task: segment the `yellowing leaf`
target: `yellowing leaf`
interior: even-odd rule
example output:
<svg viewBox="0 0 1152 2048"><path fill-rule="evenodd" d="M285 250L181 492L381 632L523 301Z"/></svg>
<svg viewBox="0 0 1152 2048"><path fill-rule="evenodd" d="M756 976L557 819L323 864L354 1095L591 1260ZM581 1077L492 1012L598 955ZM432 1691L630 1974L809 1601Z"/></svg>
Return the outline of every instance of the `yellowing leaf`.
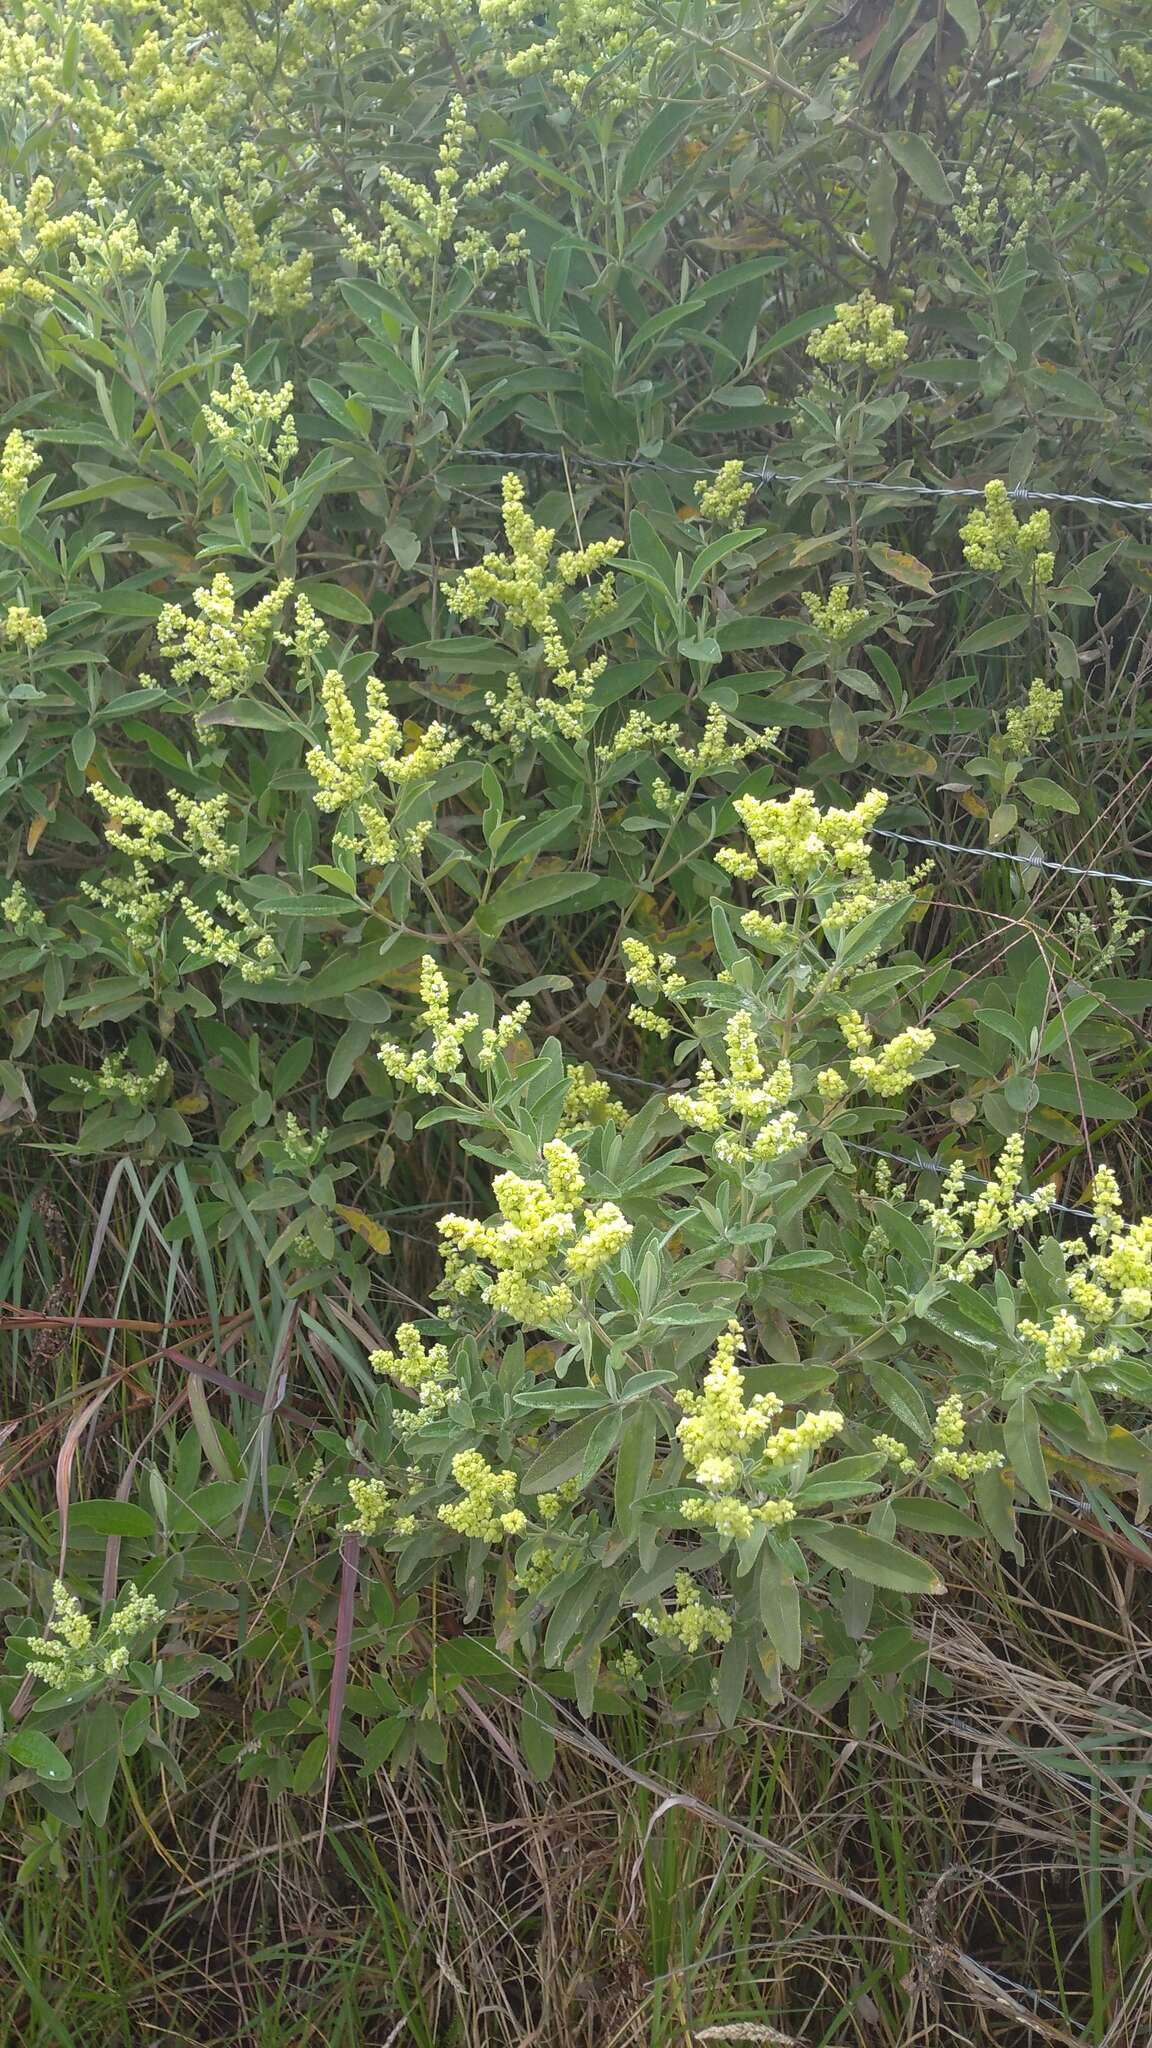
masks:
<svg viewBox="0 0 1152 2048"><path fill-rule="evenodd" d="M31 821L28 828L27 839L27 851L29 855L33 854L48 822L47 816L38 816Z"/></svg>
<svg viewBox="0 0 1152 2048"><path fill-rule="evenodd" d="M869 547L868 554L873 563L885 573L895 579L930 595L934 594L932 570L927 565L910 553L896 549L885 543L877 543Z"/></svg>
<svg viewBox="0 0 1152 2048"><path fill-rule="evenodd" d="M191 1094L177 1100L173 1105L177 1111L183 1114L195 1114L204 1110L208 1105L208 1098L201 1094Z"/></svg>
<svg viewBox="0 0 1152 2048"><path fill-rule="evenodd" d="M361 1210L337 1203L335 1212L378 1253L385 1255L390 1252L391 1244L389 1232L384 1226Z"/></svg>

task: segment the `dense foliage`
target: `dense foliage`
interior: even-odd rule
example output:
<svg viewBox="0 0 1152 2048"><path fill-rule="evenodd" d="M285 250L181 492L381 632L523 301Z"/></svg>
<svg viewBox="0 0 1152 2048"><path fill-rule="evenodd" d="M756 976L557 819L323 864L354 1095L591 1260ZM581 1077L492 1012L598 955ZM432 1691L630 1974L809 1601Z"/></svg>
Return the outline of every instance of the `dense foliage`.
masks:
<svg viewBox="0 0 1152 2048"><path fill-rule="evenodd" d="M4 1295L71 1329L64 1354L14 1315L7 1361L5 1768L57 1823L106 1814L118 1765L142 1752L173 1775L199 1698L249 1669L277 1674L232 1753L242 1773L303 1792L347 1762L442 1758L445 1722L465 1681L515 1696L530 1767L551 1769L556 1701L733 1721L788 1685L862 1734L936 1679L916 1601L943 1593L963 1545L1021 1554L1017 1509L1050 1507L1053 1477L1111 1503L1147 1486L1152 1229L1138 1218L1141 983L1131 894L1051 873L1032 856L1111 870L1138 861L1143 787L1124 765L1139 724L1144 525L1092 500L1145 496L1148 140L1152 51L1143 17L904 0L869 24L817 5L288 5L63 5L0 25L2 448L0 475L3 1113L12 1211ZM64 1184L91 1205L87 1248L60 1236ZM133 1318L135 1269L159 1273L163 1318ZM54 1510L43 1484L44 1408L59 1427Z"/></svg>

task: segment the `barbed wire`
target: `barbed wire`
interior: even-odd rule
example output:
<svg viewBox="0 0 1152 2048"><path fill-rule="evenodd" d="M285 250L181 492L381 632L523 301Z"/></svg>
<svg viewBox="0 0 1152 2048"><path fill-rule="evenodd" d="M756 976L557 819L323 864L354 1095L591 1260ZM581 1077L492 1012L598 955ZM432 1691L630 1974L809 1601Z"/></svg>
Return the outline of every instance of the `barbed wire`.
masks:
<svg viewBox="0 0 1152 2048"><path fill-rule="evenodd" d="M1098 879L1143 890L1152 889L1152 878L1137 877L1121 872L1081 866L1052 860L1039 854L1015 854L999 849L970 846L905 833L880 827L870 827L873 835L913 845L982 860L996 860L1014 863L1023 867L1070 875L1079 878Z"/></svg>
<svg viewBox="0 0 1152 2048"><path fill-rule="evenodd" d="M879 496L900 495L932 499L983 500L985 485L936 485L909 478L869 479L776 470L767 454L759 463L741 463L743 478L764 489L776 485L807 487L815 492L832 491ZM675 462L647 457L614 458L556 449L498 450L458 450L453 460L498 464L510 471L531 463L618 473L653 472L684 477L716 477L717 465L691 459ZM1152 515L1152 500L1123 499L1089 493L1042 490L1023 485L1008 486L1008 495L1015 502L1082 507ZM395 441L390 446L408 448L407 442Z"/></svg>

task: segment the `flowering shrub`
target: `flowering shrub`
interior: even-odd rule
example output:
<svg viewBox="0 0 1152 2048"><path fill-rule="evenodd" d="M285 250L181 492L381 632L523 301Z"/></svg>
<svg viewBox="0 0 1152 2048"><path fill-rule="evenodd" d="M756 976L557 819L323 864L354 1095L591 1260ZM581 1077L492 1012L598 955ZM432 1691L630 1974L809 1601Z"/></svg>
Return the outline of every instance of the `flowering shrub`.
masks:
<svg viewBox="0 0 1152 2048"><path fill-rule="evenodd" d="M871 1143L933 1063L934 1031L901 1022L919 975L900 937L923 904L923 879L877 878L866 838L884 799L823 813L801 792L785 802L737 799L749 843L714 848L717 864L750 886L754 904L733 918L716 909L716 955L679 974L635 943L629 971L679 1016L679 1058L692 1077L628 1117L585 1121L554 1041L516 1065L469 1011L452 1018L443 977L426 962L421 1016L433 1049L384 1053L396 1089L440 1098L422 1120L460 1121L471 1149L510 1161L493 1179L494 1217L444 1216L441 1301L372 1362L386 1379L371 1423L375 1443L403 1443L404 1474L349 1480L350 1526L391 1553L401 1586L452 1569L499 1606L504 1647L570 1672L586 1708L616 1682L707 1700L733 1720L749 1684L769 1698L819 1644L817 1689L825 1700L828 1647L846 1686L866 1681L850 1650L862 1611L891 1626L917 1597L945 1593L941 1536L1017 1548L1016 1505L1049 1506L1049 1469L1065 1458L1152 1478L1150 1453L1107 1412L1146 1395L1152 1303L1152 1223L1124 1224L1114 1175L1098 1167L1086 1235L1052 1227L1053 1187L1024 1190L1025 1144L1009 1136L991 1177L976 1179L956 1161L927 1196ZM924 1672L923 1652L911 1636L901 1675Z"/></svg>
<svg viewBox="0 0 1152 2048"><path fill-rule="evenodd" d="M1103 1487L1144 1486L1149 1226L1127 1221L1140 928L1126 900L1049 889L1043 858L1122 867L1102 806L1131 725L1118 679L1149 572L1141 533L1092 497L1143 498L1147 423L1140 210L1118 163L1141 149L1144 19L1076 22L1077 50L1099 37L1091 103L1049 63L1053 35L1021 16L911 10L863 46L850 20L799 44L786 6L708 5L676 25L644 0L289 3L272 14L178 0L48 11L17 0L0 27L7 184L0 206L0 778L6 873L0 896L0 1112L10 1163L11 1418L0 1563L10 1596L0 1754L58 1822L104 1812L120 1757L175 1758L194 1680L282 1668L285 1702L231 1753L239 1772L306 1792L336 1762L433 1757L469 1657L522 1699L534 1769L548 1762L528 1704L546 1696L722 1715L793 1682L862 1729L930 1675L916 1598L942 1595L955 1542L1016 1547L1019 1506L1046 1507L1051 1470ZM49 1501L39 1430L80 1417ZM1086 717L1117 720L1099 778L1083 772ZM388 1669L377 1690L348 1683L353 1640ZM919 839L962 855L933 896ZM879 1672L868 1631L909 1626ZM258 1589L259 1628L238 1621L238 1585ZM1074 490L1058 512L1016 494ZM294 1568L265 1581L273 1536Z"/></svg>

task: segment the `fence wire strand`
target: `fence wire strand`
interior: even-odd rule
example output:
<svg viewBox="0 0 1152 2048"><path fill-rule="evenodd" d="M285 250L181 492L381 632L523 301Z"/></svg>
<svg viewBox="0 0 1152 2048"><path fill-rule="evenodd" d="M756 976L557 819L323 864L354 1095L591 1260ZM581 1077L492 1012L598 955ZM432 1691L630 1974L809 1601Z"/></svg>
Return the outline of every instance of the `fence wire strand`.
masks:
<svg viewBox="0 0 1152 2048"><path fill-rule="evenodd" d="M984 499L985 485L938 485L907 478L869 479L778 470L772 467L770 454L757 462L741 464L744 479L767 491L771 486L806 487L813 491L967 501ZM690 459L679 463L647 457L614 458L556 449L498 450L458 450L453 460L497 464L512 472L530 463L614 473L651 472L688 478L716 477L716 465ZM1008 486L1008 493L1013 502L1089 508L1152 515L1152 500L1123 499L1089 493L1043 490L1024 485ZM390 445L407 448L409 443L397 441Z"/></svg>

